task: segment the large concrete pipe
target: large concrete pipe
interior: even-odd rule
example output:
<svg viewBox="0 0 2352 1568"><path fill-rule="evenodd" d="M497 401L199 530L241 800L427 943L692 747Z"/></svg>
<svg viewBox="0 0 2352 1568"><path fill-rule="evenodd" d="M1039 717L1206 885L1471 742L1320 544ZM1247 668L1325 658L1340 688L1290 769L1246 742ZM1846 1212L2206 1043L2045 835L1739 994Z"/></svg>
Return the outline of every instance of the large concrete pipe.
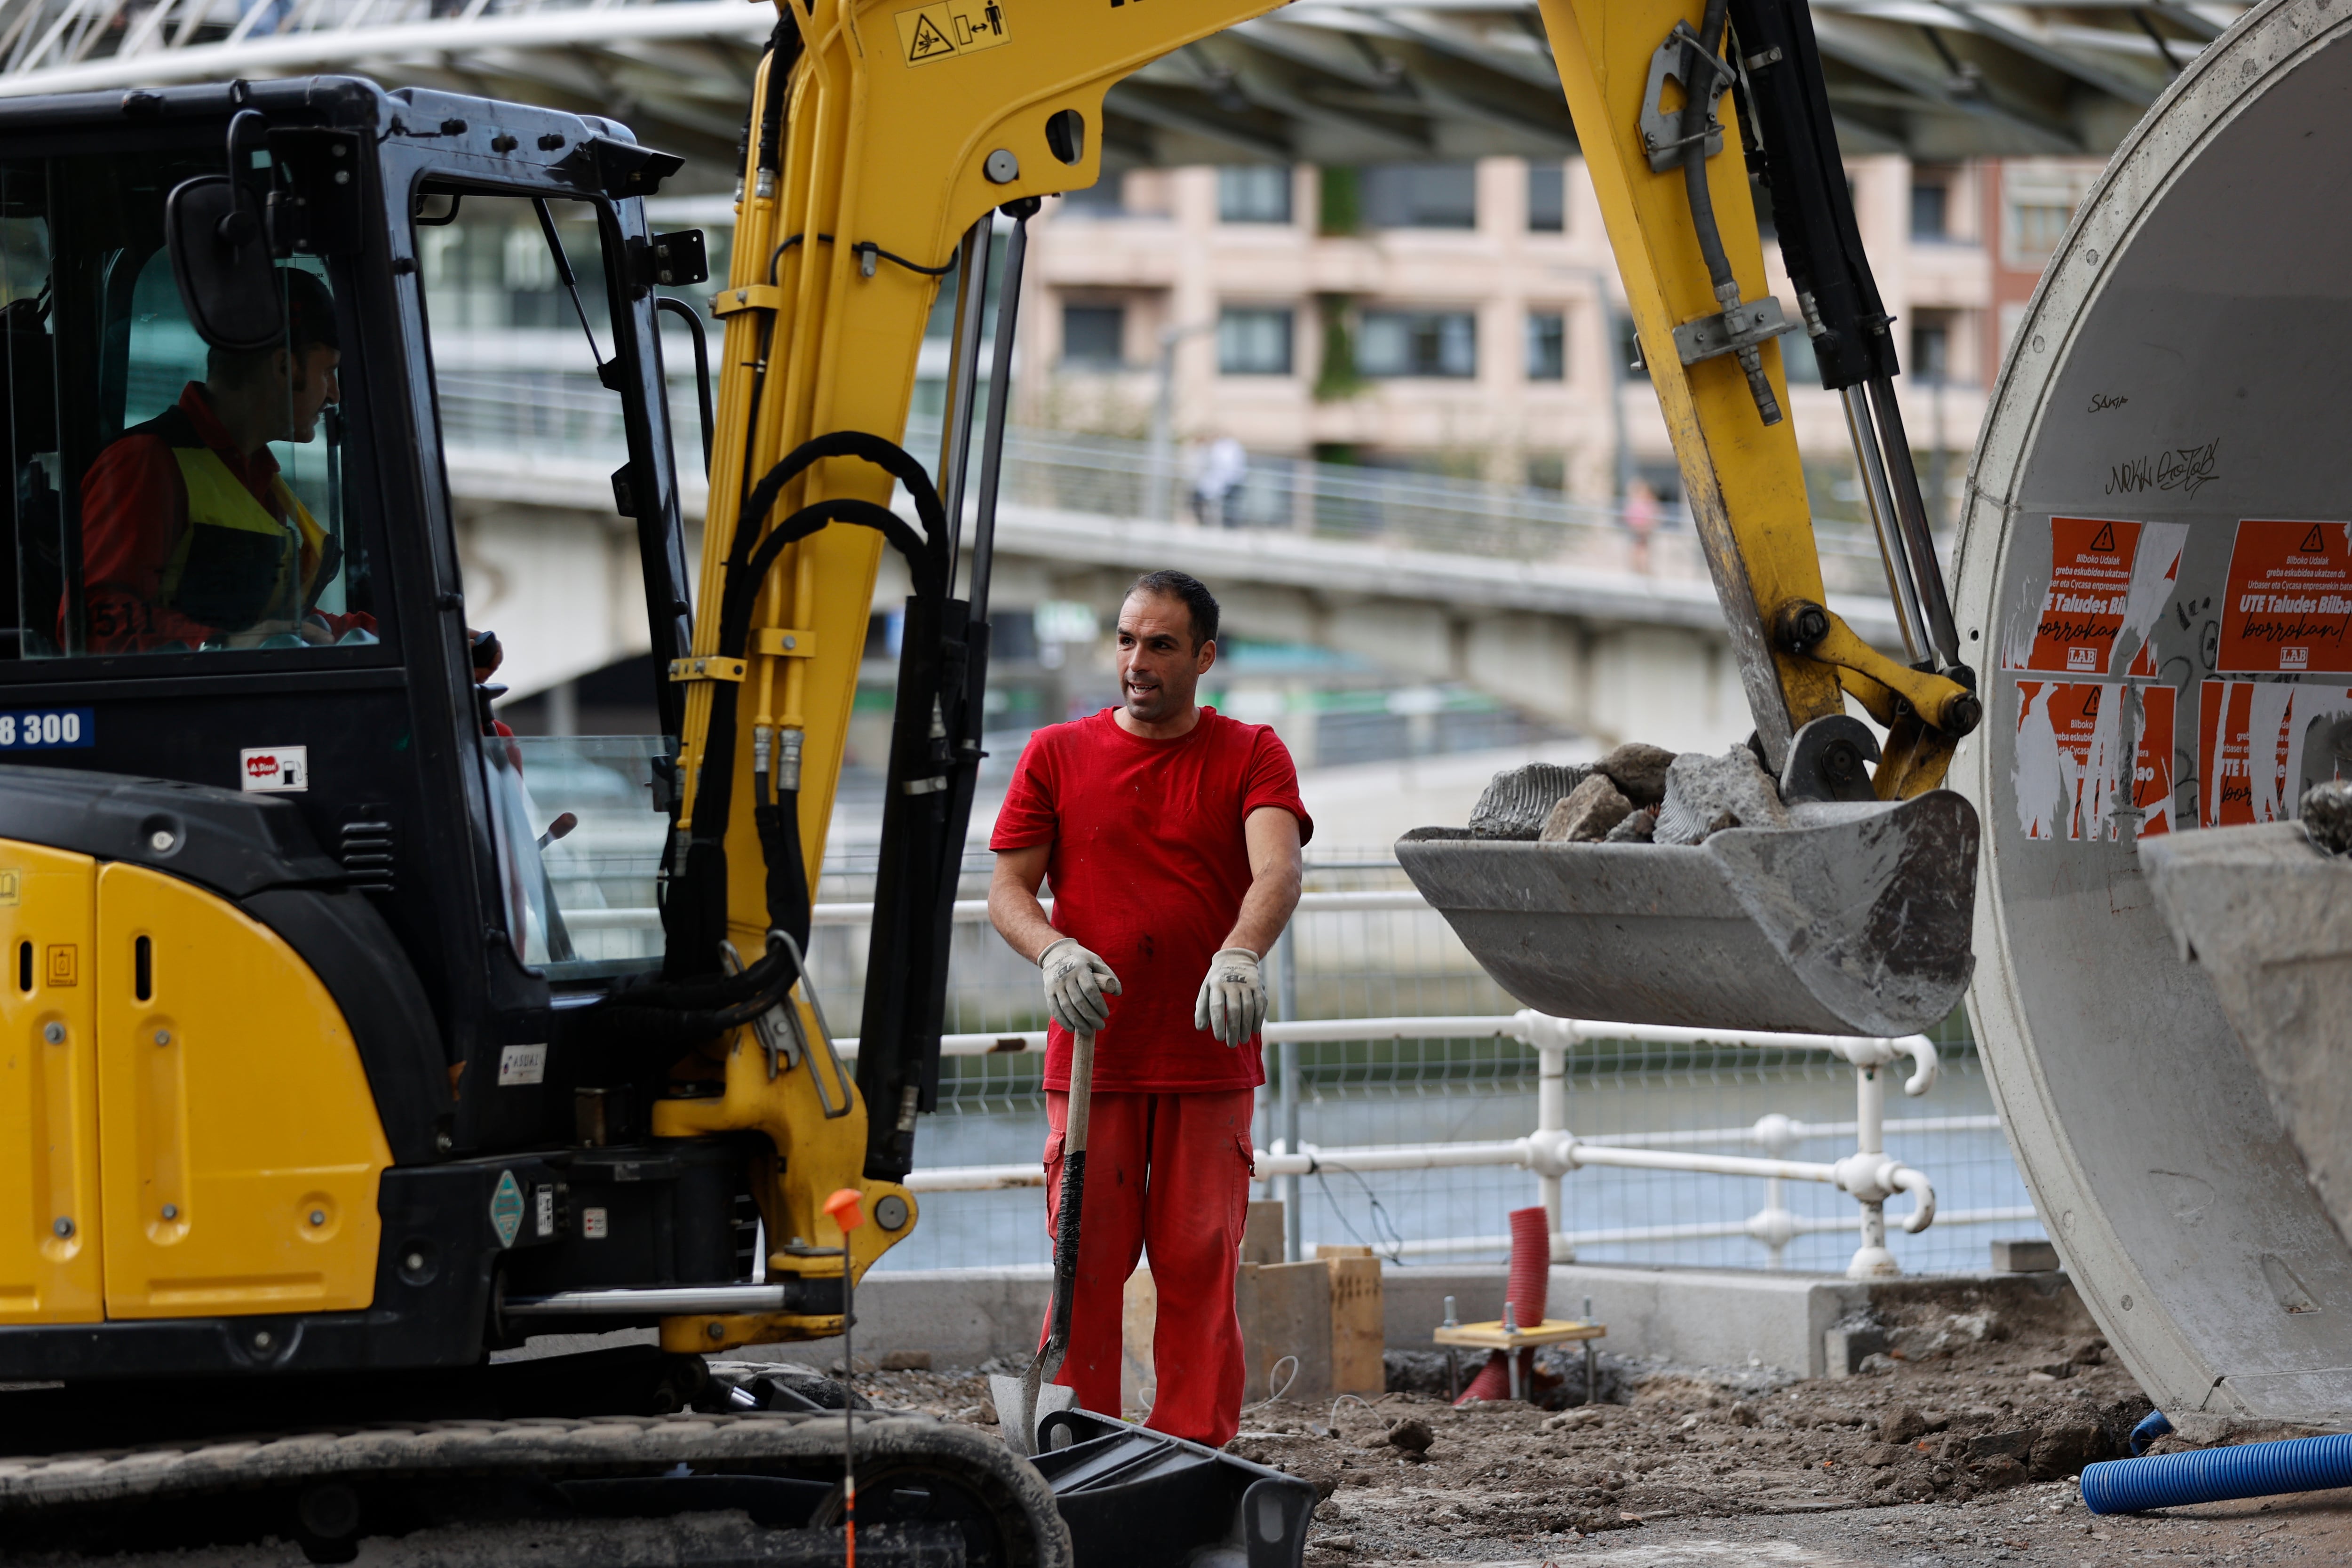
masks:
<svg viewBox="0 0 2352 1568"><path fill-rule="evenodd" d="M2250 1415L2333 1426L2352 1425L2352 1252L2323 1213L2201 967L2184 960L2154 904L2135 852L2138 836L2293 816L2302 788L2351 756L2352 568L2352 143L2341 128L2352 93L2352 3L2279 0L2254 9L2189 66L2120 149L2056 253L2013 339L1973 465L1958 552L1957 596L1990 713L1955 773L1986 828L1969 1008L2027 1182L2092 1312L2143 1385L2175 1419Z"/></svg>

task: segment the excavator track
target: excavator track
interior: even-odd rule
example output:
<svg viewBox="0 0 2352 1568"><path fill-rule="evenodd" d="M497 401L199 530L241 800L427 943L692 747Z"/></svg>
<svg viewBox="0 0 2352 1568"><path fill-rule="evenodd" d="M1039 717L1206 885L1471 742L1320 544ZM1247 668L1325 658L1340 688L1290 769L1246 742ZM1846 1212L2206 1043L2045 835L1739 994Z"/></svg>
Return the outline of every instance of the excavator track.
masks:
<svg viewBox="0 0 2352 1568"><path fill-rule="evenodd" d="M415 1568L529 1564L532 1568L719 1568L840 1563L843 1414L760 1413L463 1419L327 1426L0 1459L0 1563L69 1563L103 1558L116 1568L351 1562ZM1073 1546L1045 1478L982 1433L924 1416L857 1411L858 1556L875 1568L1072 1568Z"/></svg>

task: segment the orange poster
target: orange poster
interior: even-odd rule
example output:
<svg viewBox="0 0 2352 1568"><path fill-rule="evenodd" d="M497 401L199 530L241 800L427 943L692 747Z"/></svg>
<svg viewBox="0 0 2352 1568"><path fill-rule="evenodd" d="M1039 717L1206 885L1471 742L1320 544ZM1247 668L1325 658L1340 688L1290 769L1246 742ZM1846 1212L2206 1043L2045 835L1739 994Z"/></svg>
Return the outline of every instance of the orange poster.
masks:
<svg viewBox="0 0 2352 1568"><path fill-rule="evenodd" d="M2003 653L2007 668L2092 675L2108 675L2118 637L2128 626L2138 646L2126 675L2154 675L2158 667L2146 639L2177 586L2186 524L2145 524L2129 521L2053 517L2051 521L2052 572L2027 637L2012 637Z"/></svg>
<svg viewBox="0 0 2352 1568"><path fill-rule="evenodd" d="M2121 826L2116 816L2123 718L2128 692L2137 692L2139 706L2131 802L2142 814L2137 837L2170 832L2177 692L2168 686L2131 687L2086 682L2021 680L2015 780L2021 828L2029 839L2117 840Z"/></svg>
<svg viewBox="0 0 2352 1568"><path fill-rule="evenodd" d="M2199 822L2203 827L2280 821L2299 815L2306 740L2318 720L2340 721L2352 713L2352 689L2276 682L2205 680L2200 685L2199 705ZM2331 759L2325 773L2337 772Z"/></svg>
<svg viewBox="0 0 2352 1568"><path fill-rule="evenodd" d="M2228 574L2216 668L2221 672L2263 674L2352 673L2352 526L2347 523L2244 520L2239 523Z"/></svg>

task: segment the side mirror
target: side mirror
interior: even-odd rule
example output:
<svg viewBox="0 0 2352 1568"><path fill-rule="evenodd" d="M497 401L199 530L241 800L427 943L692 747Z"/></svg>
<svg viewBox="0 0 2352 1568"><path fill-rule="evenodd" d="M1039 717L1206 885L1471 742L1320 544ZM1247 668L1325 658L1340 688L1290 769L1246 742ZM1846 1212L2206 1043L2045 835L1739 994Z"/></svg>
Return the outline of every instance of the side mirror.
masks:
<svg viewBox="0 0 2352 1568"><path fill-rule="evenodd" d="M234 353L269 347L282 340L286 324L259 201L224 174L185 179L171 191L165 207L165 233L174 279L191 324L208 345Z"/></svg>

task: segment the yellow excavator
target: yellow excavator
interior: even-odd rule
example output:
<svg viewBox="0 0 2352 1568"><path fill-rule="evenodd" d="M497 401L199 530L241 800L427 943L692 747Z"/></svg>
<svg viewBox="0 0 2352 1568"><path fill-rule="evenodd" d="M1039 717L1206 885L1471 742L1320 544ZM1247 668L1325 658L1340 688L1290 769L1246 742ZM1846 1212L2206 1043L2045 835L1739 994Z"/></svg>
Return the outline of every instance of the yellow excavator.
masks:
<svg viewBox="0 0 2352 1568"><path fill-rule="evenodd" d="M842 1336L857 1279L919 1220L905 1179L936 1089L952 902L980 752L1003 395L974 418L996 222L1009 216L992 364L1011 366L1028 216L1101 174L1103 94L1139 66L1268 7L1055 0L784 0L753 88L727 274L707 280L698 234L651 232L642 204L679 164L607 120L337 78L0 102L0 272L12 484L0 758L0 1383L41 1384L0 1394L0 1562L20 1550L136 1553L240 1543L332 1563L389 1540L429 1561L502 1561L528 1538L549 1562L832 1563L854 1516L866 1559L906 1563L1297 1563L1314 1494L1301 1481L1078 1411L1050 1415L1034 1463L970 1428L844 1407L840 1388L709 1363L736 1347ZM1576 846L1528 875L1535 846L1415 841L1406 862L1507 984L1562 1014L1893 1032L1941 1017L1968 974L1977 823L1939 781L1978 717L1892 395L1893 343L1857 238L1805 7L1792 0L1549 0L1544 15L1757 718L1756 757L1808 816L1783 831L1726 830L1699 847ZM536 224L624 419L613 493L638 543L662 740L517 741L493 720L458 565L426 261L438 228L487 209ZM809 922L882 552L904 558L908 598L863 1013L808 973ZM1900 659L1870 647L1826 608L1776 340L1803 330L1852 422L1909 646ZM703 386L709 497L699 563L687 562L659 329L672 290L709 281L723 333ZM898 446L941 279L958 289L945 437L929 465ZM533 1336L651 1327L659 1346L489 1363ZM1767 189L1803 317L1787 321L1765 286L1752 188ZM582 847L642 821L655 847L618 873ZM1665 983L1714 952L1733 953L1748 988ZM557 212L593 220L593 256L571 255ZM658 930L629 926L631 896L659 908ZM856 1018L854 1074L834 1040Z"/></svg>

